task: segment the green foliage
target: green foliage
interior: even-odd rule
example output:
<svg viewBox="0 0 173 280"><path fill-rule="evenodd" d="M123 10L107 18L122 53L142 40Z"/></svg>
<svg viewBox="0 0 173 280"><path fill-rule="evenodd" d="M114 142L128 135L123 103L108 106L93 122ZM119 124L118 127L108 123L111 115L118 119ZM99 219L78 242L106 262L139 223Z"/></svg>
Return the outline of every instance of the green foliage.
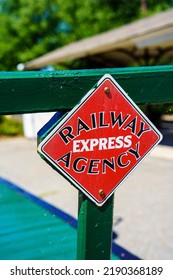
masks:
<svg viewBox="0 0 173 280"><path fill-rule="evenodd" d="M70 35L72 41L76 40L93 35L123 24L127 22L131 21L138 16L139 8L136 4L140 2L137 0L129 1L129 3L124 0L120 1L102 0L96 0L80 1L76 0L72 1L66 1L60 0L58 1L60 8L59 12L61 19L64 17L66 22L72 27L73 32Z"/></svg>
<svg viewBox="0 0 173 280"><path fill-rule="evenodd" d="M74 0L50 0L0 0L0 24L1 28L0 39L0 70L16 70L16 66L18 63L25 62L71 42L99 33L135 20L144 15L141 12L141 0L135 0L129 1L123 0L119 1L111 0L88 0L84 1ZM169 8L171 4L170 0L159 1L153 0L147 0L148 10L146 15L151 13L160 11Z"/></svg>
<svg viewBox="0 0 173 280"><path fill-rule="evenodd" d="M0 51L0 59L1 63L0 66L1 70L13 70L19 62L24 62L40 55L57 47L61 45L59 41L58 36L56 29L60 22L58 18L57 7L52 4L52 3L57 1L33 0L9 0L2 5L0 17L1 32Z"/></svg>
<svg viewBox="0 0 173 280"><path fill-rule="evenodd" d="M146 1L147 3L148 13L147 11L148 15L151 14L160 12L167 9L171 7L173 3L172 4L172 0L150 0Z"/></svg>
<svg viewBox="0 0 173 280"><path fill-rule="evenodd" d="M8 117L4 116L0 116L0 136L4 135L7 136L12 136L23 135L23 126L21 121L13 119L13 118Z"/></svg>

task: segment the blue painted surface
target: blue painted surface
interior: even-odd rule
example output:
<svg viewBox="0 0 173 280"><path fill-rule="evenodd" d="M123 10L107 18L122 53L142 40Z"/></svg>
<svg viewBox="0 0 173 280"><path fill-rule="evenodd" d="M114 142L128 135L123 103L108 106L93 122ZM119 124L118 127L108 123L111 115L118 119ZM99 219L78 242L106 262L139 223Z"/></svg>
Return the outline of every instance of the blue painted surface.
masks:
<svg viewBox="0 0 173 280"><path fill-rule="evenodd" d="M41 199L25 191L21 188L6 180L7 179L0 178L0 225L1 223L0 232L0 259L7 260L11 259L20 260L50 260L48 259L57 260L71 260L76 259L77 235L77 221L71 216ZM112 259L140 259L113 242L112 251Z"/></svg>
<svg viewBox="0 0 173 280"><path fill-rule="evenodd" d="M76 259L76 248L77 236L75 227L71 226L74 222L73 218L58 210L54 212L54 208L50 205L17 187L1 179L0 182L0 222L1 226L0 231L0 259L8 260L17 259L21 260L25 259L40 260L47 260L52 259L57 260L72 259Z"/></svg>
<svg viewBox="0 0 173 280"><path fill-rule="evenodd" d="M50 133L51 130L52 132L52 130L57 124L64 115L65 113L65 111L58 111L60 112L56 112L48 122L37 132L37 140L38 144L45 138L48 133Z"/></svg>

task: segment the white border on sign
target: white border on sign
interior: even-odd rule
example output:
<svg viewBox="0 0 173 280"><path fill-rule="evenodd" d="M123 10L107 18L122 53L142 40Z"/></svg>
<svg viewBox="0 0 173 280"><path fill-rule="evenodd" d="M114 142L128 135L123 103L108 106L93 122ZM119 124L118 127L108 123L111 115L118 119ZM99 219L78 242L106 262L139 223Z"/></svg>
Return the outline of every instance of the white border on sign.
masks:
<svg viewBox="0 0 173 280"><path fill-rule="evenodd" d="M114 192L135 169L145 158L155 147L161 141L163 137L161 133L159 131L152 123L148 118L140 109L128 95L114 79L110 74L105 74L98 82L80 101L65 117L61 119L61 120L53 130L48 134L43 141L39 144L37 149L39 153L43 155L60 173L78 189L80 190L90 199L98 206L102 206ZM151 127L155 132L158 136L158 140L147 152L133 167L122 179L113 189L107 197L100 202L93 197L80 183L63 169L54 162L43 150L44 146L47 142L51 140L52 137L63 124L74 115L74 114L92 95L106 79L109 79L122 94L126 99L132 106L144 119Z"/></svg>

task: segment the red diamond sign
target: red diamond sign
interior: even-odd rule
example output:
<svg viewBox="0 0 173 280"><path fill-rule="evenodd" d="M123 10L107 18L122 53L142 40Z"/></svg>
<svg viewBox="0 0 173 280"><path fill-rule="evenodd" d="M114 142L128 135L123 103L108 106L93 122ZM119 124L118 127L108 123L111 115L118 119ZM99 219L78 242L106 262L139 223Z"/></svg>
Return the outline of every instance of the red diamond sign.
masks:
<svg viewBox="0 0 173 280"><path fill-rule="evenodd" d="M59 172L75 186L82 191L100 207L112 194L117 188L146 156L162 139L162 135L128 96L120 86L111 76L106 74L99 81L95 87L86 94L79 104L68 113L45 138L38 147L38 152Z"/></svg>

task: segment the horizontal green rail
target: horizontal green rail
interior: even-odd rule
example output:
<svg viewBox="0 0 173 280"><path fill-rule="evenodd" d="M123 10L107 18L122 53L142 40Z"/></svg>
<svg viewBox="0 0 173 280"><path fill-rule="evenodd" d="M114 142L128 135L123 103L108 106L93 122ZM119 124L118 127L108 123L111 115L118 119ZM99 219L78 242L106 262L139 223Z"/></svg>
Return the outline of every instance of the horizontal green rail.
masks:
<svg viewBox="0 0 173 280"><path fill-rule="evenodd" d="M139 67L116 69L109 69L61 71L37 72L39 71L29 72L0 72L0 114L12 114L21 113L55 111L63 109L72 109L103 75L107 73L111 74L114 78L137 104L154 103L168 103L173 102L173 66L163 66L155 67Z"/></svg>

